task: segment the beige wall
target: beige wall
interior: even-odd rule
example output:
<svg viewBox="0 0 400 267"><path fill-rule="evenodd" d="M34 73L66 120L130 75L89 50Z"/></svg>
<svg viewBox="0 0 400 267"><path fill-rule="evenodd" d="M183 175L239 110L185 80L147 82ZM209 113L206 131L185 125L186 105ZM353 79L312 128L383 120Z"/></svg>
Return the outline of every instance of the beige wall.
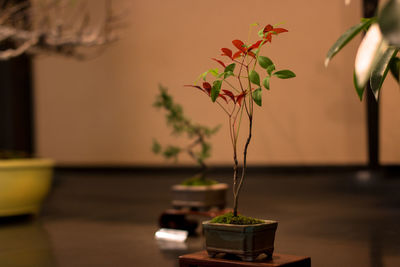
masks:
<svg viewBox="0 0 400 267"><path fill-rule="evenodd" d="M301 1L288 0L218 1L149 0L145 1L129 1L132 5L128 23L120 41L114 44L100 57L86 62L77 62L71 59L44 57L35 59L35 83L37 107L37 142L39 155L54 158L61 164L131 164L135 165L170 164L149 151L154 136L164 143L180 143L169 135L162 113L153 109L151 105L157 92L159 83L169 87L171 92L194 120L211 125L225 124L213 139L214 151L210 164L231 164L231 154L225 117L216 106L194 89L185 88L181 85L191 83L203 70L218 66L209 59L219 55L219 48L229 46L232 39L240 38L246 39L249 23L273 24L284 21L290 32L275 38L271 46L264 50L264 54L272 58L280 68L290 68L297 74L297 78L289 80L273 80L271 92L263 91L263 108L256 111L254 138L250 148L249 159L250 164L361 164L366 162L366 148L364 104L358 101L352 85L352 66L357 46L356 40L331 62L328 70L323 67L324 56L331 45L344 30L357 22L360 15L360 1L353 1L347 8L341 0L321 1L317 0ZM383 97L383 147L382 156L386 162L400 162L399 147L396 141L400 131L391 124L399 125L399 117L394 118L394 113L398 113L399 94L396 86L392 80ZM181 163L190 164L190 159L183 157Z"/></svg>

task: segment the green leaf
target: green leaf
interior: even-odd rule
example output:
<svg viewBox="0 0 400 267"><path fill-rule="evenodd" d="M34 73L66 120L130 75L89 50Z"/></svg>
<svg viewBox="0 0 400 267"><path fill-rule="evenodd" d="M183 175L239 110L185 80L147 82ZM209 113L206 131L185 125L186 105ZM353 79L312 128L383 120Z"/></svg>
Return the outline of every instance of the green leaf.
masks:
<svg viewBox="0 0 400 267"><path fill-rule="evenodd" d="M234 70L236 65L237 64L233 63L229 65L225 68L224 72L230 72L228 71L233 72L234 72Z"/></svg>
<svg viewBox="0 0 400 267"><path fill-rule="evenodd" d="M267 68L267 71L270 76L272 73L275 69L275 65L273 63L271 66L270 64Z"/></svg>
<svg viewBox="0 0 400 267"><path fill-rule="evenodd" d="M267 57L261 56L259 56L258 59L259 64L262 68L267 69L268 69L269 66L273 65L273 64L272 60Z"/></svg>
<svg viewBox="0 0 400 267"><path fill-rule="evenodd" d="M174 146L168 146L164 151L163 153L164 157L168 158L166 159L173 158L176 160L177 160L177 157L180 152L181 152L181 148Z"/></svg>
<svg viewBox="0 0 400 267"><path fill-rule="evenodd" d="M153 143L152 148L153 153L158 154L161 152L161 146L159 142L157 140L153 139Z"/></svg>
<svg viewBox="0 0 400 267"><path fill-rule="evenodd" d="M264 37L264 34L263 30L264 30L262 27L262 29L258 31L258 36L260 37Z"/></svg>
<svg viewBox="0 0 400 267"><path fill-rule="evenodd" d="M222 84L222 80L217 80L213 82L213 85L211 91L211 96L212 102L215 102L216 100L219 95L221 88Z"/></svg>
<svg viewBox="0 0 400 267"><path fill-rule="evenodd" d="M293 71L287 70L282 70L275 72L273 75L281 79L287 79L291 78L296 77L295 73L291 72Z"/></svg>
<svg viewBox="0 0 400 267"><path fill-rule="evenodd" d="M357 78L355 72L353 74L353 80L354 86L356 90L358 96L360 100L361 102L363 97L364 91L364 87L359 87L358 85Z"/></svg>
<svg viewBox="0 0 400 267"><path fill-rule="evenodd" d="M263 83L264 87L268 90L270 89L270 76L268 76L264 78Z"/></svg>
<svg viewBox="0 0 400 267"><path fill-rule="evenodd" d="M396 57L392 57L392 58L389 64L390 70L393 76L397 81L399 84L400 82L400 78L399 80L400 72L400 58Z"/></svg>
<svg viewBox="0 0 400 267"><path fill-rule="evenodd" d="M329 50L327 53L325 60L325 67L327 67L329 63L329 62L341 49L359 33L364 29L368 28L371 23L375 21L375 18L371 18L369 19L365 19L360 23L351 27L342 35L339 38Z"/></svg>
<svg viewBox="0 0 400 267"><path fill-rule="evenodd" d="M230 71L228 72L224 72L224 79L226 79L231 76L234 76L234 73Z"/></svg>
<svg viewBox="0 0 400 267"><path fill-rule="evenodd" d="M400 46L400 2L399 0L389 0L381 9L381 11L378 16L378 22L382 33L385 40L391 45L395 46L399 48Z"/></svg>
<svg viewBox="0 0 400 267"><path fill-rule="evenodd" d="M259 106L263 105L262 104L262 90L261 88L257 88L257 89L253 91L252 96L253 99L255 103Z"/></svg>
<svg viewBox="0 0 400 267"><path fill-rule="evenodd" d="M250 80L252 83L257 85L260 86L260 78L258 73L254 70L252 70L249 75Z"/></svg>
<svg viewBox="0 0 400 267"><path fill-rule="evenodd" d="M374 69L372 70L370 78L370 83L371 89L374 95L376 100L378 101L379 96L379 92L386 77L389 70L389 63L392 57L393 57L397 54L397 50L393 47L389 47L378 60L376 65Z"/></svg>
<svg viewBox="0 0 400 267"><path fill-rule="evenodd" d="M219 75L219 73L218 68L214 68L216 69L210 69L208 72L212 74L213 76L218 77Z"/></svg>
<svg viewBox="0 0 400 267"><path fill-rule="evenodd" d="M237 64L233 63L229 65L225 68L224 73L224 79L225 79L231 76L234 76L234 70L236 65Z"/></svg>

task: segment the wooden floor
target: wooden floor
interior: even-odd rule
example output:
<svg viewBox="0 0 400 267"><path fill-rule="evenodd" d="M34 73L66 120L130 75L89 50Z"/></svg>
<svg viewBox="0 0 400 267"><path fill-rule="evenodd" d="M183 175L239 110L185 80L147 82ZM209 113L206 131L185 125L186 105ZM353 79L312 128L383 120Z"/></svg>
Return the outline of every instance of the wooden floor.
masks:
<svg viewBox="0 0 400 267"><path fill-rule="evenodd" d="M71 171L57 171L54 188L46 202L41 216L35 219L25 217L17 218L0 219L0 266L164 266L178 266L178 256L203 249L203 239L201 235L189 238L188 242L178 246L165 243L157 243L154 239L154 234L158 227L158 218L162 211L170 207L170 198L169 187L190 175L184 172L167 172ZM266 219L273 219L279 221L275 249L277 253L307 256L311 257L313 266L333 267L360 266L380 267L387 266L400 267L400 177L370 176L366 173L304 174L293 173L289 175L271 174L263 172L250 172L244 186L238 209L245 215ZM224 182L230 182L231 172L219 172L212 176Z"/></svg>

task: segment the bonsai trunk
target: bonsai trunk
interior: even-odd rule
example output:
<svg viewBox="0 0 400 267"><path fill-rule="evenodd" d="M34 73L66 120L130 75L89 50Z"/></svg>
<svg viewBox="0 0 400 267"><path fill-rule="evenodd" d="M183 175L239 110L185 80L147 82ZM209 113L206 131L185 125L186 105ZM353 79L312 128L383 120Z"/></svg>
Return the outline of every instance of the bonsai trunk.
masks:
<svg viewBox="0 0 400 267"><path fill-rule="evenodd" d="M252 115L249 115L249 135L248 135L244 150L243 159L243 164L241 176L239 182L239 184L236 184L236 179L235 182L235 186L234 191L235 189L234 196L234 208L233 212L234 216L237 216L238 204L240 190L243 184L243 181L245 176L247 165L247 151L252 135L252 122L253 118ZM234 170L234 177L237 177L237 169L238 165L236 157L236 151L234 154L235 161Z"/></svg>

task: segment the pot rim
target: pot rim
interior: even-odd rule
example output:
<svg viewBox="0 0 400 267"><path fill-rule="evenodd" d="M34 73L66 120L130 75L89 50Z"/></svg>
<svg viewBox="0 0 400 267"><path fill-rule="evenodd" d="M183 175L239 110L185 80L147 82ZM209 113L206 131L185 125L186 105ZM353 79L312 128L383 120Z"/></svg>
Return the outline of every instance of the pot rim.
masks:
<svg viewBox="0 0 400 267"><path fill-rule="evenodd" d="M211 220L205 221L202 222L203 225L212 225L221 226L234 227L238 228L253 227L264 225L277 224L278 224L278 221L272 220L258 219L265 222L264 223L252 224L243 225L235 224L228 224L216 223L212 223Z"/></svg>
<svg viewBox="0 0 400 267"><path fill-rule="evenodd" d="M0 169L17 169L26 168L39 167L37 168L46 167L53 167L54 165L55 164L53 160L45 158L24 158L22 159L0 159Z"/></svg>
<svg viewBox="0 0 400 267"><path fill-rule="evenodd" d="M214 190L220 190L229 188L227 187L229 186L225 183L217 183L219 184L207 185L173 185L172 188L174 190L178 190L195 191Z"/></svg>

